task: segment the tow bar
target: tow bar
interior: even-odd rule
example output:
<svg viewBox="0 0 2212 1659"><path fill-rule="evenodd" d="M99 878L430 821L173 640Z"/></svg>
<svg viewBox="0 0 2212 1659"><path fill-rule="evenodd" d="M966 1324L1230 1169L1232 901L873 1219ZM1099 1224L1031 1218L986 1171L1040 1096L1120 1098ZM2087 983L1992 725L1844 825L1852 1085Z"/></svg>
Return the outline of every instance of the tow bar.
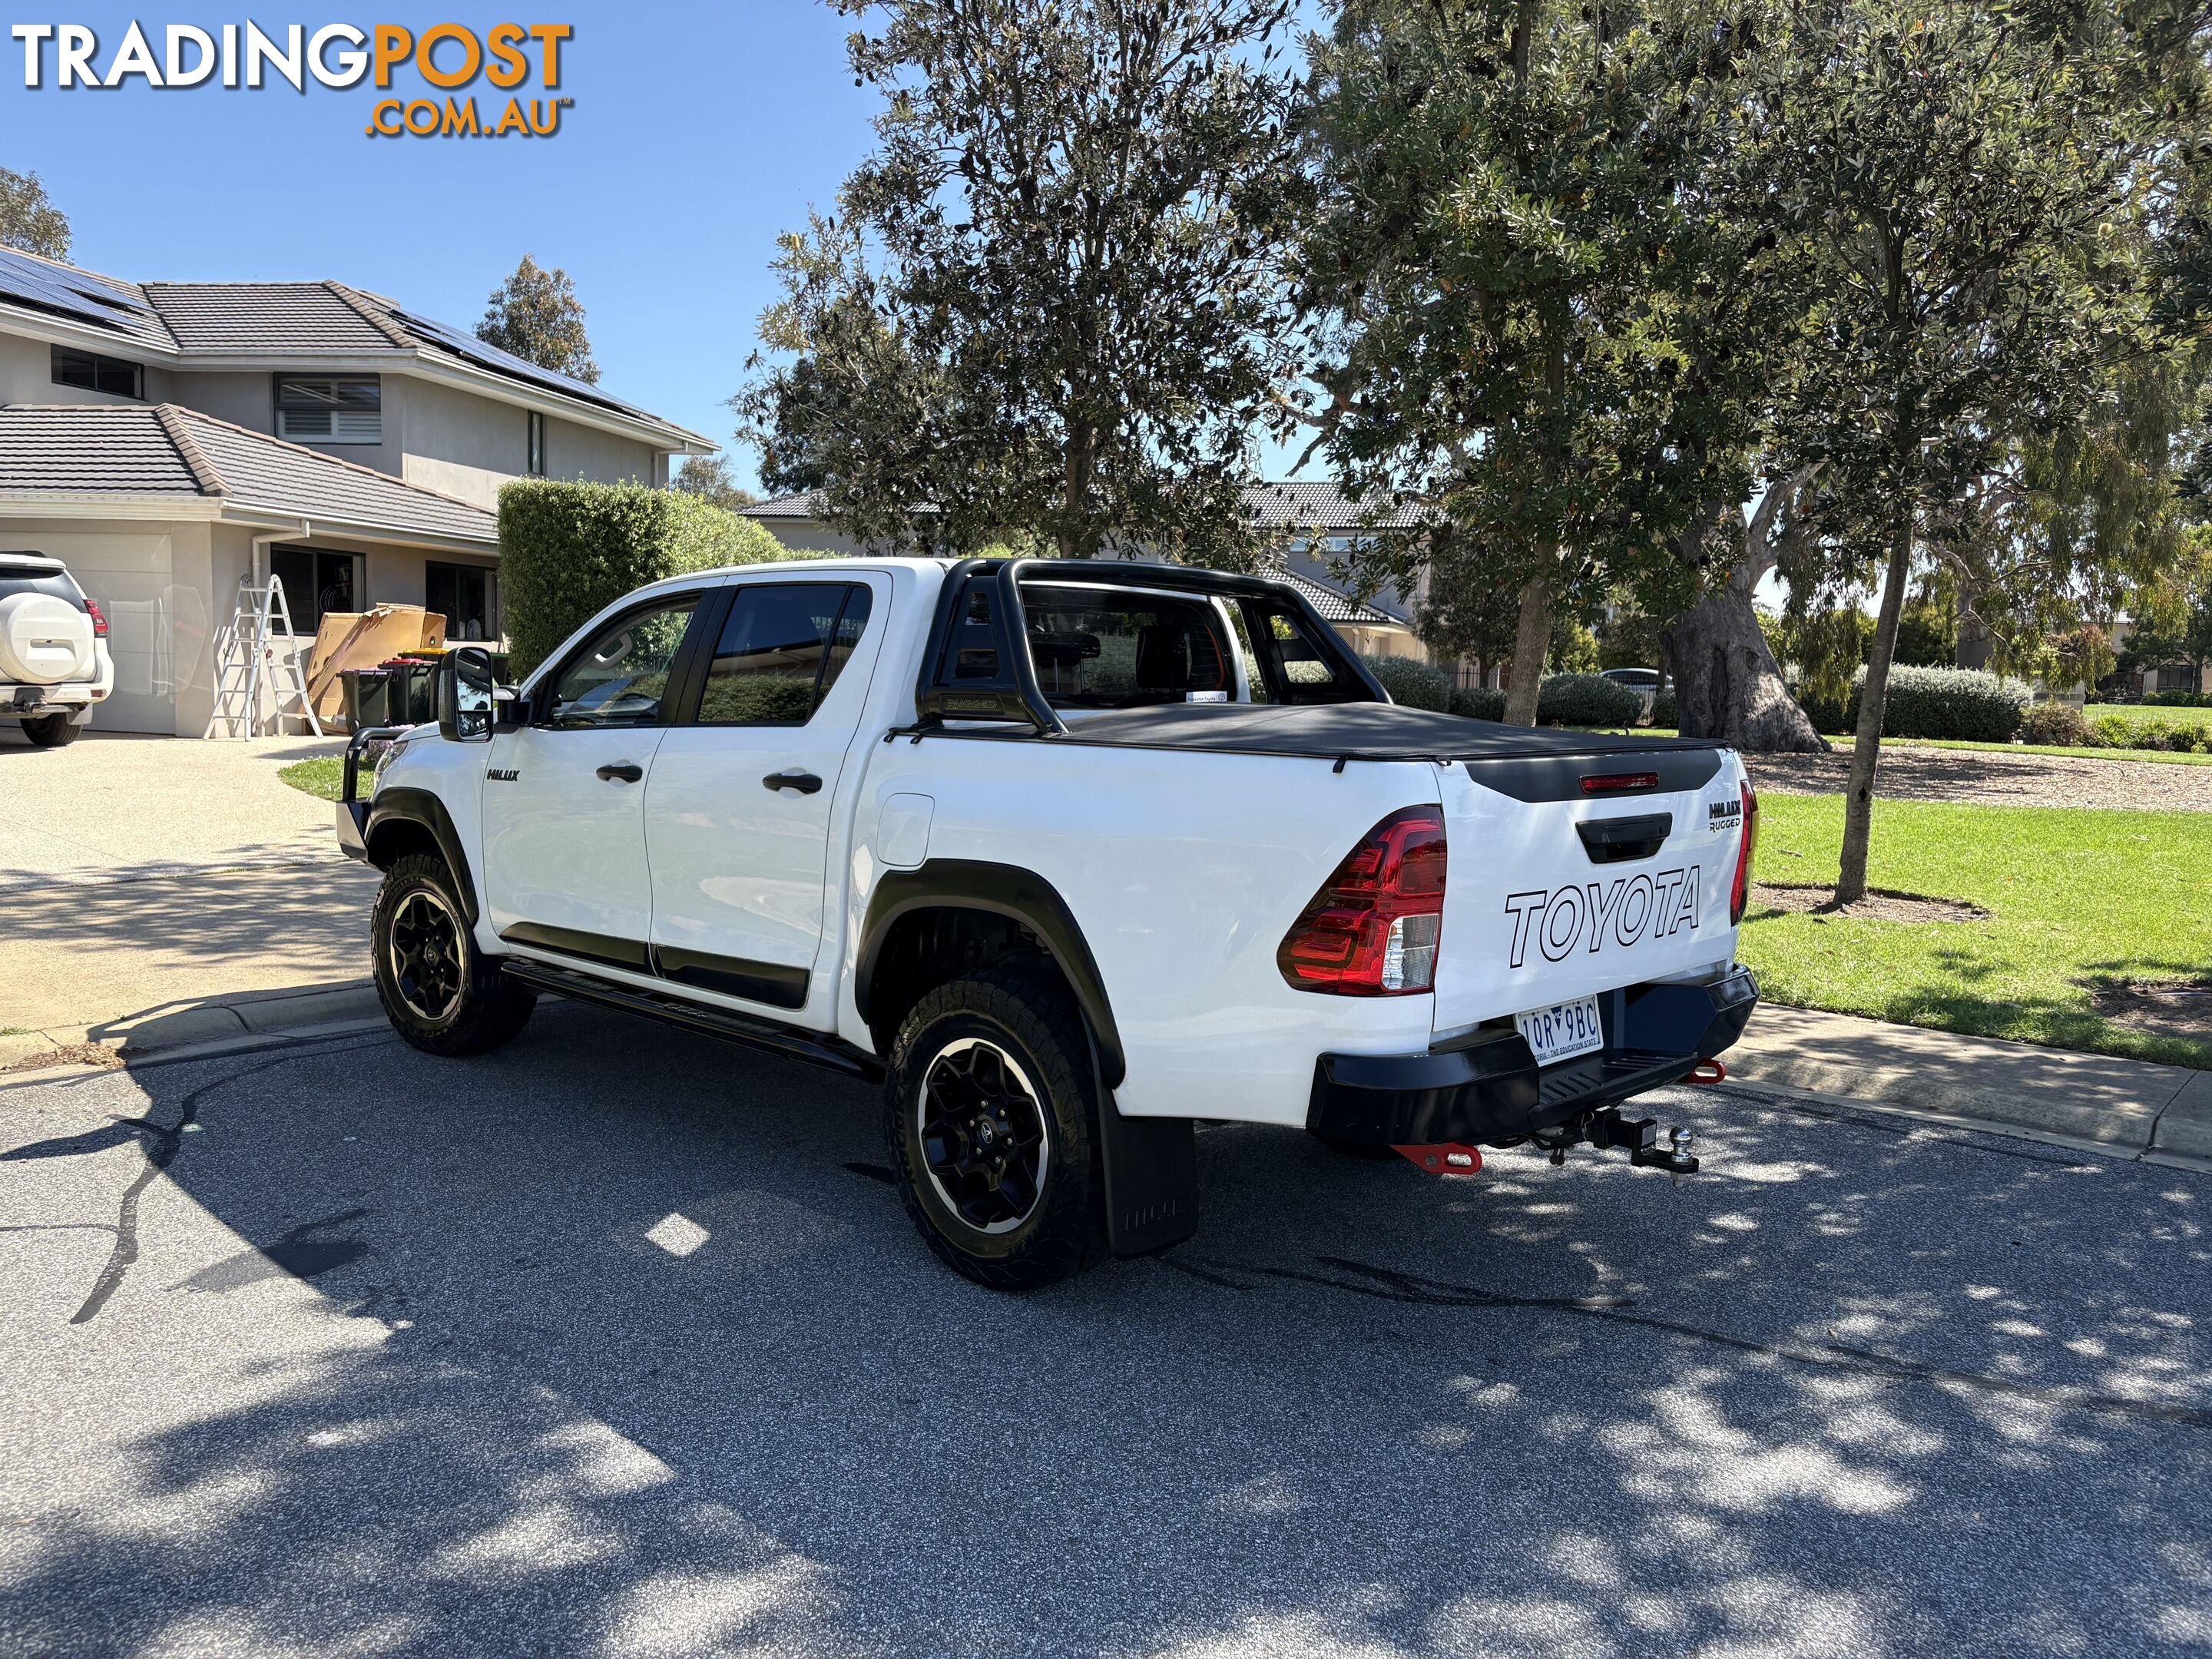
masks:
<svg viewBox="0 0 2212 1659"><path fill-rule="evenodd" d="M1569 1147L1585 1142L1599 1150L1625 1148L1630 1152L1632 1166L1663 1169L1675 1178L1698 1171L1700 1160L1691 1152L1694 1137L1689 1129L1679 1127L1670 1129L1668 1150L1659 1149L1656 1119L1626 1120L1616 1107L1594 1112L1573 1125L1566 1126L1557 1138L1535 1137L1536 1143L1548 1150L1553 1164L1563 1164Z"/></svg>

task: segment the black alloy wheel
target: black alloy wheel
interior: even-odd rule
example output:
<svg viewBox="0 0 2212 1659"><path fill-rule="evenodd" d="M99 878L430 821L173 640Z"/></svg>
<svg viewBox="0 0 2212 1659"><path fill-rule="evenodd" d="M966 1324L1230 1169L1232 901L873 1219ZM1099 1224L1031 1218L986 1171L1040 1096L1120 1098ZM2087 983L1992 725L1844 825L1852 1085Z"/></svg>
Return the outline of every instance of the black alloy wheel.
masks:
<svg viewBox="0 0 2212 1659"><path fill-rule="evenodd" d="M454 1012L462 997L465 975L465 955L458 920L441 895L425 886L408 894L393 915L387 933L391 974L395 988L410 1012L426 1023L441 1024Z"/></svg>
<svg viewBox="0 0 2212 1659"><path fill-rule="evenodd" d="M946 1044L930 1062L916 1099L916 1120L925 1170L939 1199L968 1225L986 1235L1001 1235L1019 1228L1035 1210L1049 1174L1052 1140L1036 1088L1014 1057L987 1038L964 1036Z"/></svg>

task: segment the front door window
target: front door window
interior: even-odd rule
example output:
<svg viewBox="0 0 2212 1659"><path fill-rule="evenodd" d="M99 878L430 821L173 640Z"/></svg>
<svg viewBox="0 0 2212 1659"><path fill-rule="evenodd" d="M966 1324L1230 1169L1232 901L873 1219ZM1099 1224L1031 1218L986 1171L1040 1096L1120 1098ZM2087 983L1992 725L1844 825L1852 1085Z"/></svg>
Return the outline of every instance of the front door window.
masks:
<svg viewBox="0 0 2212 1659"><path fill-rule="evenodd" d="M556 683L544 718L549 724L565 727L659 725L666 718L664 706L670 675L697 600L689 594L678 601L633 612L609 625L562 669Z"/></svg>

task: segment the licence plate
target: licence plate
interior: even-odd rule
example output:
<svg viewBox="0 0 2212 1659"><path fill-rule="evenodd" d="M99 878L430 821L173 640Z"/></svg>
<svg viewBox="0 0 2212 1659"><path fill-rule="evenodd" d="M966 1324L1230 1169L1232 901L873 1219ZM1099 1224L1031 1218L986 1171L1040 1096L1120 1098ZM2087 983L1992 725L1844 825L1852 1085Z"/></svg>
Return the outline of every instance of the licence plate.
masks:
<svg viewBox="0 0 2212 1659"><path fill-rule="evenodd" d="M1516 1014L1516 1024L1540 1066L1601 1050L1605 1046L1597 997L1589 996L1549 1007Z"/></svg>

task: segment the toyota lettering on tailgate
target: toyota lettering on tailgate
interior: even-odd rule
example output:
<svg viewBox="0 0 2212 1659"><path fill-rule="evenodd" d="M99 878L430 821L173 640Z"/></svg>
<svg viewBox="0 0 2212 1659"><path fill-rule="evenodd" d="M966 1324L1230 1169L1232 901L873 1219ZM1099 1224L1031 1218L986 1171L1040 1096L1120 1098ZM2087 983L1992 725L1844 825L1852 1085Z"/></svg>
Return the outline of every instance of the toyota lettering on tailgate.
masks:
<svg viewBox="0 0 2212 1659"><path fill-rule="evenodd" d="M1598 882L1510 894L1504 901L1505 913L1512 918L1510 967L1523 967L1532 941L1547 960L1563 962L1579 947L1595 954L1609 943L1626 949L1647 938L1666 938L1686 924L1693 933L1701 924L1699 866L1615 878L1609 885Z"/></svg>

